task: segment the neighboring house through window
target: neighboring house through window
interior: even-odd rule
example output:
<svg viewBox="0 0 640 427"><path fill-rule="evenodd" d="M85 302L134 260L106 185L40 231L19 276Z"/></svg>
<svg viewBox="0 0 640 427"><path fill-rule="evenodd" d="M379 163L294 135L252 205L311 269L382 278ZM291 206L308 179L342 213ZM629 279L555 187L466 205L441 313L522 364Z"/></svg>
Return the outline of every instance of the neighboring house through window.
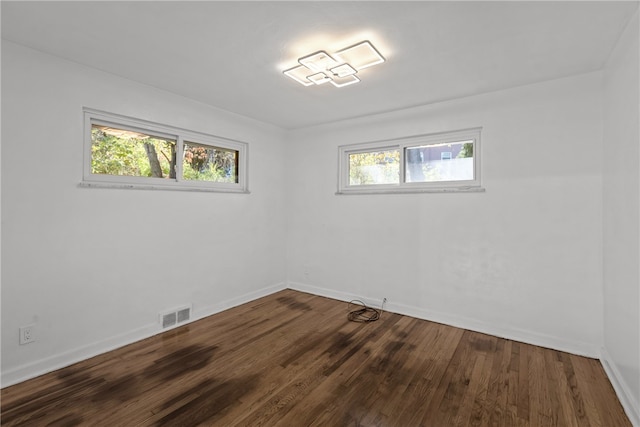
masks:
<svg viewBox="0 0 640 427"><path fill-rule="evenodd" d="M339 146L339 171L338 194L447 191L483 191L480 185L480 128L432 134L392 140Z"/></svg>

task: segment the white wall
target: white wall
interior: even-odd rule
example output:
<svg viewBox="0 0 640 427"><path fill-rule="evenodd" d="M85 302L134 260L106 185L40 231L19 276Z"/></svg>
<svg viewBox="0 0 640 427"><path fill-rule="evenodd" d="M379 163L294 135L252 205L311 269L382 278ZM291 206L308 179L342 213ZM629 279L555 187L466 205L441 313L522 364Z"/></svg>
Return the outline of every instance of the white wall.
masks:
<svg viewBox="0 0 640 427"><path fill-rule="evenodd" d="M604 339L603 362L620 397L635 425L640 425L640 230L640 127L639 45L639 31L638 12L629 24L611 56L605 71L603 170L603 205Z"/></svg>
<svg viewBox="0 0 640 427"><path fill-rule="evenodd" d="M205 106L193 101L2 41L2 49L2 347L2 380L5 385L158 332L157 318L159 311L192 302L195 316L202 316L273 291L285 286L284 153L283 133L276 128ZM78 188L82 173L83 106L249 142L249 194L239 194ZM18 346L18 328L31 323L36 324L37 342Z"/></svg>
<svg viewBox="0 0 640 427"><path fill-rule="evenodd" d="M602 336L602 219L601 144L602 134L601 73L597 72L393 113L291 132L289 139L292 159L288 192L288 279L291 287L342 299L364 298L375 302L387 297L389 310L592 356L598 355ZM482 177L485 194L335 195L337 176L337 149L339 145L468 128L482 126Z"/></svg>

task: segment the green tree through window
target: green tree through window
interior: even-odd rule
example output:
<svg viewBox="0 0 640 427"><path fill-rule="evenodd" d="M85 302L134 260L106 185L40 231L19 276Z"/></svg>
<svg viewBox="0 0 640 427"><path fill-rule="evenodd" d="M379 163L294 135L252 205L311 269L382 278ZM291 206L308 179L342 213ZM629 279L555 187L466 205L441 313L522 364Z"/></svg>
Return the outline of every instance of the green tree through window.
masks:
<svg viewBox="0 0 640 427"><path fill-rule="evenodd" d="M175 178L176 174L175 167L175 140L155 138L144 134L116 129L105 126L93 125L92 130L92 157L91 161L92 173L99 174L122 176L132 176L166 178Z"/></svg>
<svg viewBox="0 0 640 427"><path fill-rule="evenodd" d="M240 141L115 114L84 108L84 162L82 187L113 187L118 188L247 193L248 144Z"/></svg>

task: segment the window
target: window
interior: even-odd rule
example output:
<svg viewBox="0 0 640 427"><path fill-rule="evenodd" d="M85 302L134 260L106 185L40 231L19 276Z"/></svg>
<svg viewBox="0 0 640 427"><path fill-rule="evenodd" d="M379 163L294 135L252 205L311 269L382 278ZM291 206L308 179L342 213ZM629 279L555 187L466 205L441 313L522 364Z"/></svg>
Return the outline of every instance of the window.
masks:
<svg viewBox="0 0 640 427"><path fill-rule="evenodd" d="M359 193L419 192L468 191L484 191L480 186L480 128L418 136L403 139L339 146L339 177L338 194Z"/></svg>
<svg viewBox="0 0 640 427"><path fill-rule="evenodd" d="M400 152L396 149L388 150L355 152L349 153L349 186L356 186L365 185L392 184L397 182L400 166Z"/></svg>
<svg viewBox="0 0 640 427"><path fill-rule="evenodd" d="M83 186L108 186L132 188L149 188L206 191L247 192L246 172L247 162L247 144L240 142L150 122L88 109L85 109L85 158Z"/></svg>

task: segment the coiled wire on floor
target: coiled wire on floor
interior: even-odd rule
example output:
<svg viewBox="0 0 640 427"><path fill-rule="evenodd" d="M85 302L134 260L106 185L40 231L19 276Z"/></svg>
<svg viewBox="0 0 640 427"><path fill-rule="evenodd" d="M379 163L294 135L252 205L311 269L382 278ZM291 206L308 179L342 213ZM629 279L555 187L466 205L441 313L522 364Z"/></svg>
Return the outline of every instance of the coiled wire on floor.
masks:
<svg viewBox="0 0 640 427"><path fill-rule="evenodd" d="M357 300L353 300L348 303L348 320L355 322L364 323L376 321L380 319L382 314L382 307L380 310L367 306L363 301ZM358 305L362 307L356 309L352 309L352 307Z"/></svg>

